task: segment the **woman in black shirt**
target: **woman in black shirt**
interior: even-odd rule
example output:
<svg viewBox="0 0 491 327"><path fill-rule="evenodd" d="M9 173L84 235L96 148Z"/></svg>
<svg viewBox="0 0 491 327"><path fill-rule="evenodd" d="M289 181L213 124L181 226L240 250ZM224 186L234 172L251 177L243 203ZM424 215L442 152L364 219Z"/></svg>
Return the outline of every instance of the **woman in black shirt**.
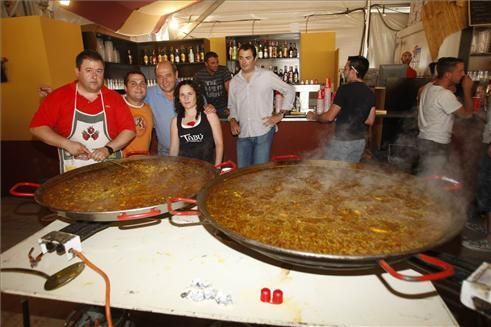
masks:
<svg viewBox="0 0 491 327"><path fill-rule="evenodd" d="M174 94L175 108L177 116L172 119L171 126L170 156L183 156L207 161L215 165L221 163L223 154L223 140L220 122L216 113L204 114L204 99L197 85L192 81L186 80L179 83L176 88Z"/></svg>

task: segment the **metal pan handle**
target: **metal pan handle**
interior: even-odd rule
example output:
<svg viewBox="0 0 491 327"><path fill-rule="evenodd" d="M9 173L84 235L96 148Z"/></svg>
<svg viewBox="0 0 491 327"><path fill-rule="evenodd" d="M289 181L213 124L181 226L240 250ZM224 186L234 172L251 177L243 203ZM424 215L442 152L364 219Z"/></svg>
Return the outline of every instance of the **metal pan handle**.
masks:
<svg viewBox="0 0 491 327"><path fill-rule="evenodd" d="M188 198L182 198L176 197L178 198L172 198L168 199L167 204L168 212L173 215L176 216L182 216L199 215L202 213L201 212L197 210L183 211L177 211L173 209L172 204L172 203L177 202L183 202L193 204L197 204L197 200Z"/></svg>
<svg viewBox="0 0 491 327"><path fill-rule="evenodd" d="M461 190L463 187L462 183L458 181L448 177L444 176L425 176L424 178L428 180L436 180L440 181L445 182L445 185L441 187L446 191L451 192L455 192Z"/></svg>
<svg viewBox="0 0 491 327"><path fill-rule="evenodd" d="M404 275L399 273L392 268L386 261L382 259L378 261L378 264L388 273L394 277L406 281L431 281L440 280L452 276L454 273L454 266L446 262L430 256L422 254L418 254L417 257L424 262L442 268L442 271L430 274L419 276L414 276Z"/></svg>
<svg viewBox="0 0 491 327"><path fill-rule="evenodd" d="M24 186L29 186L34 188L37 189L41 184L36 183L24 182L21 182L17 183L10 188L9 193L14 196L25 197L33 197L35 193L19 192L17 190L17 188Z"/></svg>
<svg viewBox="0 0 491 327"><path fill-rule="evenodd" d="M220 175L222 175L233 171L237 169L237 167L236 163L230 160L229 160L216 165L215 164L215 168L220 169L221 169ZM225 170L222 168L228 168L230 169Z"/></svg>
<svg viewBox="0 0 491 327"><path fill-rule="evenodd" d="M127 220L140 219L152 217L161 214L161 210L160 210L156 208L152 208L147 212L136 214L134 214L122 213L117 216L117 219L122 221L123 220Z"/></svg>

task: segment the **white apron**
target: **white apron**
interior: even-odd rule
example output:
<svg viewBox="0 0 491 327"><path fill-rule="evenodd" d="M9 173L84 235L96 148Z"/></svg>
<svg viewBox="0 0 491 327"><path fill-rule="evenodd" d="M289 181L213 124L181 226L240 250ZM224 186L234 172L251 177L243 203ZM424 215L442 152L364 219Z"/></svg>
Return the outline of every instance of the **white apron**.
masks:
<svg viewBox="0 0 491 327"><path fill-rule="evenodd" d="M81 143L91 151L98 148L104 147L111 139L107 130L107 125L105 109L103 97L101 91L99 91L102 105L102 112L93 115L84 113L77 109L77 104L78 84L76 88L74 106L74 112L71 131L68 137L69 140ZM97 161L90 159L85 159L86 155L76 156L72 156L69 152L59 147L60 171L62 173L77 168L96 163ZM118 159L122 158L122 151L116 151L107 159Z"/></svg>

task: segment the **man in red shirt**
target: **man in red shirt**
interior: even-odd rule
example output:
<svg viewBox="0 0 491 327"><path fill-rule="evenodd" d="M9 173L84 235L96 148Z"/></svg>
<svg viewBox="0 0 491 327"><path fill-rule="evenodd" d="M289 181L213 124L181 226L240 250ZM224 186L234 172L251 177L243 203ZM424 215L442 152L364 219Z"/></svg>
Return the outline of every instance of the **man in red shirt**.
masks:
<svg viewBox="0 0 491 327"><path fill-rule="evenodd" d="M411 60L412 62L412 56L411 52L407 51L406 51L402 53L401 58L401 62L406 65L407 65L406 76L408 78L416 78L417 76L417 72L411 67L410 66Z"/></svg>
<svg viewBox="0 0 491 327"><path fill-rule="evenodd" d="M135 125L131 112L119 94L103 86L104 64L102 57L96 52L91 50L86 50L77 55L75 72L77 80L58 88L48 95L36 112L30 124L30 130L32 134L44 142L57 147L59 151L60 163L60 169L62 173L69 170L101 161L107 158L115 159L123 157L120 150L135 137Z"/></svg>

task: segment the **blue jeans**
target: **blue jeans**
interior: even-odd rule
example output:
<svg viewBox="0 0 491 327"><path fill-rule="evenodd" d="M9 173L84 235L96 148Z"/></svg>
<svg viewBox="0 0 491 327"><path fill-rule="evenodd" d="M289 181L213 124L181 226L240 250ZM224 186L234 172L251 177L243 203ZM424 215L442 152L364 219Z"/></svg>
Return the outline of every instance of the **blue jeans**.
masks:
<svg viewBox="0 0 491 327"><path fill-rule="evenodd" d="M364 139L345 141L336 140L334 137L328 144L326 149L326 153L324 159L329 160L352 162L356 163L360 162L365 146L367 140Z"/></svg>
<svg viewBox="0 0 491 327"><path fill-rule="evenodd" d="M266 134L259 136L253 137L237 138L237 155L238 167L241 168L252 165L265 163L270 160L270 152L273 138L275 131L274 127L269 130Z"/></svg>

